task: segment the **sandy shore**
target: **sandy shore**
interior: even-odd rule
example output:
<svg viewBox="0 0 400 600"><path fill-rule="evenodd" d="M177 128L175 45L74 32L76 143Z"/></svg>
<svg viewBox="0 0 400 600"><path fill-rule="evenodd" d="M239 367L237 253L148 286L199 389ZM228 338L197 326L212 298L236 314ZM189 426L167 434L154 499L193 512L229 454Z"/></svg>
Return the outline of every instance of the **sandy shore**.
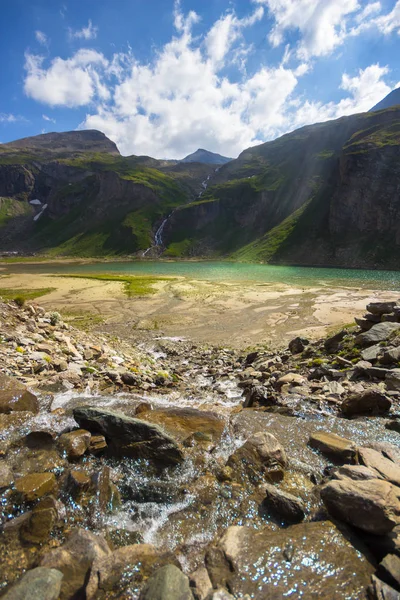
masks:
<svg viewBox="0 0 400 600"><path fill-rule="evenodd" d="M103 316L106 329L120 335L140 332L143 337L166 336L179 336L206 343L243 347L265 344L272 347L281 346L294 336L299 334L314 338L322 337L326 332L352 322L354 315L362 312L369 301L396 299L399 294L392 291L381 291L356 288L320 287L296 287L280 284L229 282L214 282L183 278L160 281L156 284L157 293L144 297L126 298L123 283L18 272L14 274L0 276L0 288L27 289L52 287L57 288L37 301L46 308L69 313L92 313Z"/></svg>

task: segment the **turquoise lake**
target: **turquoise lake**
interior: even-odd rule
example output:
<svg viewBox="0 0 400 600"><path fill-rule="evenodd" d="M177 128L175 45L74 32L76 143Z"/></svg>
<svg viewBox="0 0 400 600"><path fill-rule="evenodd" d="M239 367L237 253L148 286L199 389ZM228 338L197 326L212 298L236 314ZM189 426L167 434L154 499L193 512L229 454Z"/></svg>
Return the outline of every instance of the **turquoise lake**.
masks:
<svg viewBox="0 0 400 600"><path fill-rule="evenodd" d="M143 275L178 276L214 281L248 281L262 283L279 283L309 286L318 285L359 287L367 289L377 289L400 290L400 272L396 271L298 267L282 266L214 261L179 261L175 262L151 261L113 262L78 264L74 263L64 264L45 263L31 264L17 264L7 265L5 272L63 273L91 274L100 273Z"/></svg>

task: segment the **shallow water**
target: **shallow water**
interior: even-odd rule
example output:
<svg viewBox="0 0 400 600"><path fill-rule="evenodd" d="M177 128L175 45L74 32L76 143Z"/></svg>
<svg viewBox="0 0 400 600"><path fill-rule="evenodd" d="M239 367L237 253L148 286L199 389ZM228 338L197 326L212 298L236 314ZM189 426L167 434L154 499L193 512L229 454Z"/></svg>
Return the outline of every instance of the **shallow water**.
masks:
<svg viewBox="0 0 400 600"><path fill-rule="evenodd" d="M204 280L229 282L242 281L249 281L261 283L282 283L292 285L337 285L373 289L400 290L400 272L395 271L350 269L277 266L259 264L237 263L217 261L179 261L175 262L151 261L114 262L78 264L74 263L66 264L43 263L37 264L19 264L7 265L5 272L44 273L80 273L104 273L165 276L181 276Z"/></svg>

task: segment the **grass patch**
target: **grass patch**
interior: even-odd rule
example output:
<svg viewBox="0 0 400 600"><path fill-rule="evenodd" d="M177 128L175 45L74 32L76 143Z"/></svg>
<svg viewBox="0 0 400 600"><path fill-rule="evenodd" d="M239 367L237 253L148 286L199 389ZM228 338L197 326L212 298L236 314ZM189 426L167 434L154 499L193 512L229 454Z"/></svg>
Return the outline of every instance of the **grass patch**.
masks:
<svg viewBox="0 0 400 600"><path fill-rule="evenodd" d="M105 320L100 314L83 311L67 311L63 310L62 317L64 321L73 326L84 331L89 331L95 327L104 323Z"/></svg>
<svg viewBox="0 0 400 600"><path fill-rule="evenodd" d="M119 282L124 284L124 292L128 297L141 296L145 296L154 294L158 291L154 287L158 282L165 281L171 281L174 279L169 277L145 276L111 275L113 274L71 274L67 275L61 274L54 277L62 277L86 279L105 281Z"/></svg>
<svg viewBox="0 0 400 600"><path fill-rule="evenodd" d="M50 287L48 288L26 289L22 289L0 288L0 296L4 301L8 301L18 299L18 303L22 306L25 301L33 300L37 298L49 294L57 288Z"/></svg>

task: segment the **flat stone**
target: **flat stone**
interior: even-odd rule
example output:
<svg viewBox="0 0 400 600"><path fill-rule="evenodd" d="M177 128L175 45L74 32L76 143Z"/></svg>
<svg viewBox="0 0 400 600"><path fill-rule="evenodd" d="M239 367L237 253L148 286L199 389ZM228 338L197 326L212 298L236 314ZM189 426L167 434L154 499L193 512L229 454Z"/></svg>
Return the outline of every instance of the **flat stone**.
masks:
<svg viewBox="0 0 400 600"><path fill-rule="evenodd" d="M36 396L26 389L27 388L16 379L0 374L0 413L9 413L17 411L28 411L36 414L39 409L39 404Z"/></svg>
<svg viewBox="0 0 400 600"><path fill-rule="evenodd" d="M392 364L396 363L397 364L400 360L400 346L393 348L385 349L379 361L383 364Z"/></svg>
<svg viewBox="0 0 400 600"><path fill-rule="evenodd" d="M373 362L377 360L379 355L382 351L383 350L381 346L377 344L378 345L371 346L361 351L361 355L362 359L366 361Z"/></svg>
<svg viewBox="0 0 400 600"><path fill-rule="evenodd" d="M336 469L334 473L333 478L337 479L341 479L345 478L355 480L366 480L375 479L379 478L379 474L374 470L367 467L363 465L344 465Z"/></svg>
<svg viewBox="0 0 400 600"><path fill-rule="evenodd" d="M88 448L90 444L91 435L89 431L82 429L78 429L61 435L58 441L60 447L66 454L69 460L75 459L81 457L85 453Z"/></svg>
<svg viewBox="0 0 400 600"><path fill-rule="evenodd" d="M394 300L390 302L375 302L369 303L366 307L368 311L374 315L380 316L384 314L389 314L393 312L397 304Z"/></svg>
<svg viewBox="0 0 400 600"><path fill-rule="evenodd" d="M276 385L275 383L277 389L280 389L283 385L288 384L292 386L298 386L306 384L307 382L306 378L301 375L297 373L289 373L287 374L282 376L277 380Z"/></svg>
<svg viewBox="0 0 400 600"><path fill-rule="evenodd" d="M167 434L157 425L141 420L129 417L122 413L105 409L97 409L93 407L80 407L73 410L74 418L82 428L105 436L108 446L108 450L115 455L150 459L156 462L161 466L176 465L184 461L184 455L177 442Z"/></svg>
<svg viewBox="0 0 400 600"><path fill-rule="evenodd" d="M357 451L356 445L350 440L328 432L316 432L310 436L309 441L310 446L321 451L322 453L335 458L338 460L346 462L355 462Z"/></svg>
<svg viewBox="0 0 400 600"><path fill-rule="evenodd" d="M386 388L391 391L400 391L400 369L393 369L388 373L386 374L385 381Z"/></svg>
<svg viewBox="0 0 400 600"><path fill-rule="evenodd" d="M367 586L374 568L352 545L331 522L327 521L299 523L273 532L270 527L259 530L248 527L229 527L219 541L206 552L206 565L214 588L221 587L228 588L235 598L244 598L246 594L254 600L275 600L288 597L298 598L300 590L305 598L312 597L324 599L363 598Z"/></svg>
<svg viewBox="0 0 400 600"><path fill-rule="evenodd" d="M26 501L33 501L53 492L56 486L56 479L54 473L33 473L20 478L15 481L15 489L23 496Z"/></svg>
<svg viewBox="0 0 400 600"><path fill-rule="evenodd" d="M383 341L387 341L394 331L398 331L400 327L399 323L384 322L382 323L378 323L372 327L369 331L359 334L355 339L355 343L360 346L365 347L373 345Z"/></svg>
<svg viewBox="0 0 400 600"><path fill-rule="evenodd" d="M341 412L346 416L362 415L369 414L378 415L387 413L390 409L392 404L391 400L381 392L377 390L367 390L360 393L352 394L341 403Z"/></svg>
<svg viewBox="0 0 400 600"><path fill-rule="evenodd" d="M27 571L23 576L21 580L17 583L3 596L3 600L57 600L59 596L63 574L59 571L55 569L40 567Z"/></svg>
<svg viewBox="0 0 400 600"><path fill-rule="evenodd" d="M289 493L284 491L273 485L269 484L262 484L260 487L260 491L266 495L261 506L274 516L277 516L285 522L294 523L302 521L305 516L305 507L302 501L298 498Z"/></svg>
<svg viewBox="0 0 400 600"><path fill-rule="evenodd" d="M385 480L398 486L400 486L400 466L396 465L393 461L383 456L381 452L370 448L365 448L363 447L358 449L358 456L362 464L369 468L374 470Z"/></svg>
<svg viewBox="0 0 400 600"><path fill-rule="evenodd" d="M139 596L139 600L193 600L193 595L189 585L189 578L179 569L173 565L167 565L157 570L150 578Z"/></svg>
<svg viewBox="0 0 400 600"><path fill-rule="evenodd" d="M379 565L378 571L382 579L393 585L398 589L400 589L400 557L394 554L388 554L384 558Z"/></svg>
<svg viewBox="0 0 400 600"><path fill-rule="evenodd" d="M321 488L321 497L329 512L335 517L366 532L382 535L392 530L400 521L400 489L385 481L377 479L376 480L356 481L348 479L330 481Z"/></svg>

